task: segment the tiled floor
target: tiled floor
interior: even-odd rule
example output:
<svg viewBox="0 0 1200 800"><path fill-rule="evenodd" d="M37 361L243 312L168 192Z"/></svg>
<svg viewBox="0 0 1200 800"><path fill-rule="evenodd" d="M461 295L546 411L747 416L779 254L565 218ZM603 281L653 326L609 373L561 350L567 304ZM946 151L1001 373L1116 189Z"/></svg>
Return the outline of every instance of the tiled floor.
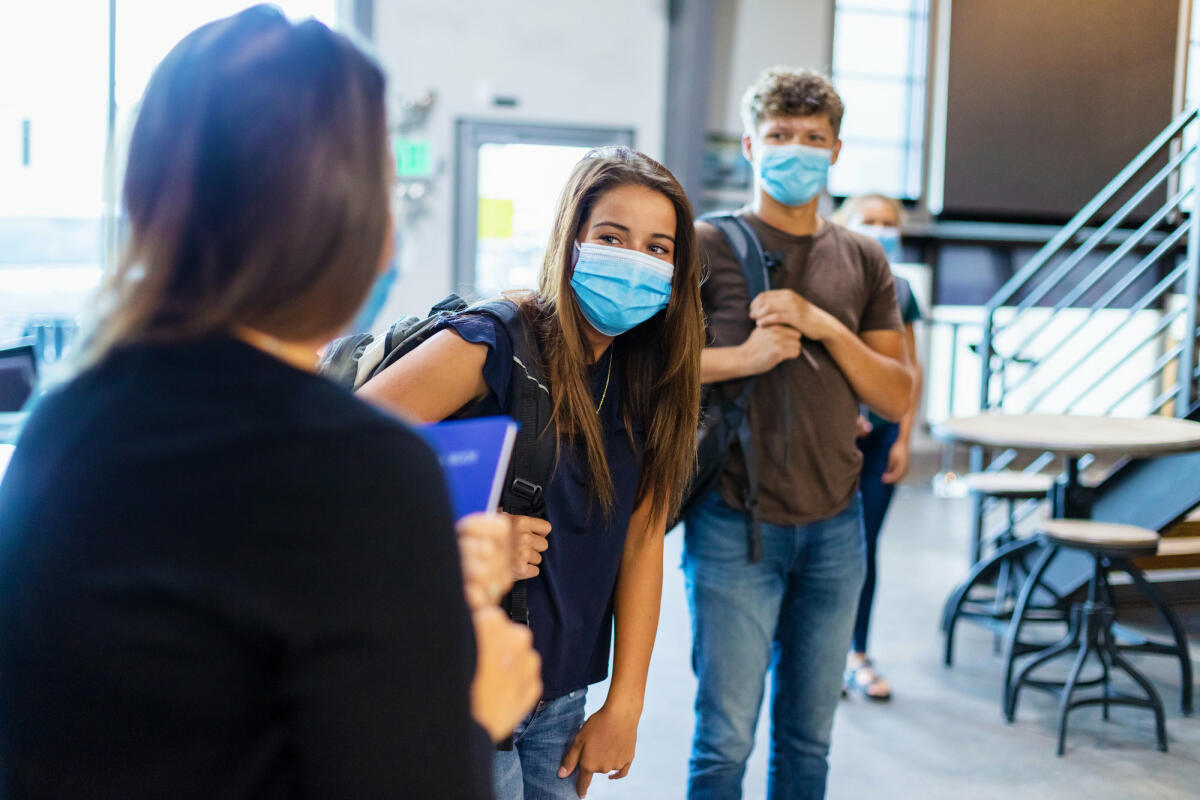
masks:
<svg viewBox="0 0 1200 800"><path fill-rule="evenodd" d="M1200 798L1200 717L1180 717L1178 665L1162 658L1136 657L1137 662L1154 681L1167 705L1170 752L1162 755L1154 749L1152 713L1118 708L1109 723L1101 722L1099 709L1082 709L1072 714L1067 756L1055 757L1054 704L1047 694L1024 692L1016 724L1006 725L999 710L1001 659L992 653L990 634L968 623L960 627L955 668L941 666L941 638L936 624L945 596L966 568L967 501L937 499L923 486L901 487L881 540L880 580L872 638L873 655L894 685L895 697L889 704L870 704L854 699L843 701L835 727L828 797L862 800L873 798L1023 798L1153 799ZM689 664L689 619L678 565L682 538L677 531L669 536L663 610L635 763L629 778L615 783L598 777L589 797L664 800L683 798L692 722L694 683ZM758 743L747 770L744 798L765 798L766 724L760 724ZM1200 636L1200 613L1190 616L1194 656ZM592 706L603 701L604 686L592 691Z"/></svg>

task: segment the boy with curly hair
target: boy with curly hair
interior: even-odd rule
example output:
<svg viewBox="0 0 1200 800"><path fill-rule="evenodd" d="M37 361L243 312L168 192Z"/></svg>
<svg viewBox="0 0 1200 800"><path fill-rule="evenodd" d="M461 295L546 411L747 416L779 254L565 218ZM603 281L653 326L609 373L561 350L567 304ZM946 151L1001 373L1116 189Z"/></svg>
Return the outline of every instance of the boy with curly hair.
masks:
<svg viewBox="0 0 1200 800"><path fill-rule="evenodd" d="M702 380L731 392L745 379L754 377L748 415L758 492L751 493L745 454L735 444L719 484L686 518L684 567L693 622L693 664L699 681L688 793L689 800L738 799L769 671L771 675L771 742L767 796L773 800L824 797L830 736L864 570L864 547L858 481L861 466L856 423L860 400L885 418L897 420L909 409L911 380L890 268L879 243L818 216L818 196L842 147L838 135L844 108L828 79L810 70L768 69L745 94L743 152L755 169L753 203L737 212L759 240L771 266L769 288L751 299L738 259L723 234L710 224L698 222L698 238L710 275L702 290L710 344L703 353Z"/></svg>

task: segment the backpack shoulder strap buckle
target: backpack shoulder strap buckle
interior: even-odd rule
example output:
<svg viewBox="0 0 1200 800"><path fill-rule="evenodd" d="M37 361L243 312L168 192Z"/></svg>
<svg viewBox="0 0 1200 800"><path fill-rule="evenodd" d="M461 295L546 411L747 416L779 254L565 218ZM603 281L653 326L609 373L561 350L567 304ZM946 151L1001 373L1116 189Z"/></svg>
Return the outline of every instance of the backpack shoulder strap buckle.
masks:
<svg viewBox="0 0 1200 800"><path fill-rule="evenodd" d="M542 505L544 498L544 490L542 486L531 482L523 478L518 477L513 480L511 486L511 490L514 495L527 503L529 508L536 508Z"/></svg>

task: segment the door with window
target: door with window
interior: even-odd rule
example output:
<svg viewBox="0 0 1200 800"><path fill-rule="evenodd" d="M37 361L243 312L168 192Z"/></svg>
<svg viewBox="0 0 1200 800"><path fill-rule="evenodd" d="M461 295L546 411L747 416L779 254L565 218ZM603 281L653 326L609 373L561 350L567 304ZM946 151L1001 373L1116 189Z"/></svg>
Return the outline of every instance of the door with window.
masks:
<svg viewBox="0 0 1200 800"><path fill-rule="evenodd" d="M593 147L616 144L633 146L633 130L623 129L538 125L460 120L458 124L455 256L455 283L461 293L478 298L493 296L508 289L534 289L550 234L557 201L572 167Z"/></svg>

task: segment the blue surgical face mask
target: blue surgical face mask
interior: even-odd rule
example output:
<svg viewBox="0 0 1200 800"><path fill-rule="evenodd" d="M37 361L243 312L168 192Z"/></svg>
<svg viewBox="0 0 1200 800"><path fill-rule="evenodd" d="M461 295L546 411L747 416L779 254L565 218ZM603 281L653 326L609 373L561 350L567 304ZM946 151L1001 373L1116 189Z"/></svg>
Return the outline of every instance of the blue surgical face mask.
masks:
<svg viewBox="0 0 1200 800"><path fill-rule="evenodd" d="M809 202L825 186L833 150L802 145L762 145L760 150L756 167L758 176L765 191L775 200L786 206L800 206Z"/></svg>
<svg viewBox="0 0 1200 800"><path fill-rule="evenodd" d="M889 262L896 263L901 258L900 243L900 234L898 228L882 225L867 225L860 223L855 223L848 226L850 230L873 238L880 243Z"/></svg>
<svg viewBox="0 0 1200 800"><path fill-rule="evenodd" d="M571 284L585 319L599 332L608 336L617 336L644 322L666 306L670 298L673 269L671 264L647 254L619 247L589 244L575 245L573 274Z"/></svg>

